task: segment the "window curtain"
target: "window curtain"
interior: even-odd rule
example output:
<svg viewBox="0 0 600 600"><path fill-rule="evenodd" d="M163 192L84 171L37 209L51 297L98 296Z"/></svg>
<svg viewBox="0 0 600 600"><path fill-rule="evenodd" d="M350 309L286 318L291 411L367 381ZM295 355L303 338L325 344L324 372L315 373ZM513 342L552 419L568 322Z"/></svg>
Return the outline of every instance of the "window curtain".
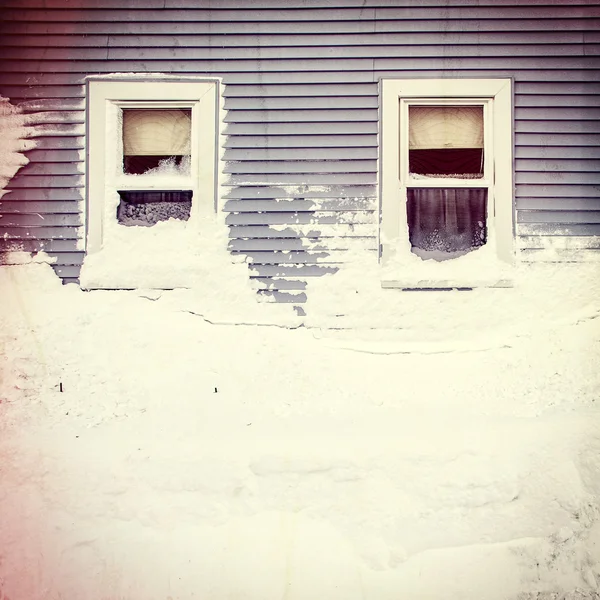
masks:
<svg viewBox="0 0 600 600"><path fill-rule="evenodd" d="M407 190L407 215L409 230L409 238L412 246L423 250L447 252L468 251L485 244L487 236L486 221L487 189L475 189L471 188L455 189L433 188L415 188Z"/></svg>

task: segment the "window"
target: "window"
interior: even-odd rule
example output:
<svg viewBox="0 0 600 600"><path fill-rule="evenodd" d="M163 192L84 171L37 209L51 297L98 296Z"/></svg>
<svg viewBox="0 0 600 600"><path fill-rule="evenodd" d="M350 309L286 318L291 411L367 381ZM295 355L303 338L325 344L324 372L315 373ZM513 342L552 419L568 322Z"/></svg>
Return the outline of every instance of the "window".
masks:
<svg viewBox="0 0 600 600"><path fill-rule="evenodd" d="M87 115L88 129L87 192L88 202L87 225L87 253L94 253L111 244L111 237L123 241L124 231L118 231L128 227L151 227L162 221L171 220L195 223L200 215L215 211L217 196L216 182L217 80L140 78L119 77L114 79L92 78L88 79L88 98Z"/></svg>
<svg viewBox="0 0 600 600"><path fill-rule="evenodd" d="M381 80L382 109L381 128L381 241L385 287L412 287L402 281L402 265L412 264L411 272L418 272L421 263L423 277L416 277L423 284L435 262L435 277L447 281L456 259L467 254L479 261L470 263L481 273L473 273L473 281L485 281L485 261L500 260L510 264L513 259L513 226L511 80ZM470 281L460 281L459 285L471 285ZM435 280L427 281L435 288Z"/></svg>

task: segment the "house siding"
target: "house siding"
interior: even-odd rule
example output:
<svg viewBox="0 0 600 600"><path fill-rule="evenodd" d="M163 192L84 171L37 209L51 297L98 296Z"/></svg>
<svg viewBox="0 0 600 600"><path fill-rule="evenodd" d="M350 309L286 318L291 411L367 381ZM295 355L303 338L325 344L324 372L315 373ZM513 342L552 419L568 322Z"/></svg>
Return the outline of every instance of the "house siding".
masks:
<svg viewBox="0 0 600 600"><path fill-rule="evenodd" d="M308 279L336 270L357 238L369 252L377 252L379 213L378 188L378 82L380 78L514 78L516 235L521 259L536 260L550 240L563 260L596 260L600 255L600 2L530 1L518 4L507 0L300 0L255 2L194 0L4 0L2 5L0 93L27 113L38 146L28 154L30 161L8 185L12 191L0 201L0 253L13 249L44 250L57 257L56 272L67 281L76 281L83 258L85 213L85 76L116 72L151 72L222 77L224 106L221 208L227 212L231 252L250 256L252 274L265 293L283 301L302 302Z"/></svg>

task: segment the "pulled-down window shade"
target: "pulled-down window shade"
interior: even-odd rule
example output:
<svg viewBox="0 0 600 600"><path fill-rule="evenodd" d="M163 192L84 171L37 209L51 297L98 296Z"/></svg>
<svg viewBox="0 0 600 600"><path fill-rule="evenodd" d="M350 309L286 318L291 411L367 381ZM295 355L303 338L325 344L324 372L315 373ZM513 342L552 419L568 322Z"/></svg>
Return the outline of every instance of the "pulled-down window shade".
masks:
<svg viewBox="0 0 600 600"><path fill-rule="evenodd" d="M485 244L487 237L486 217L488 189L462 188L413 188L407 190L407 215L410 241L413 250L437 253L465 253Z"/></svg>
<svg viewBox="0 0 600 600"><path fill-rule="evenodd" d="M409 107L409 149L419 150L449 148L483 148L483 106L440 106L418 105Z"/></svg>
<svg viewBox="0 0 600 600"><path fill-rule="evenodd" d="M124 109L123 114L123 142L125 155L190 155L191 123L191 111L183 109Z"/></svg>

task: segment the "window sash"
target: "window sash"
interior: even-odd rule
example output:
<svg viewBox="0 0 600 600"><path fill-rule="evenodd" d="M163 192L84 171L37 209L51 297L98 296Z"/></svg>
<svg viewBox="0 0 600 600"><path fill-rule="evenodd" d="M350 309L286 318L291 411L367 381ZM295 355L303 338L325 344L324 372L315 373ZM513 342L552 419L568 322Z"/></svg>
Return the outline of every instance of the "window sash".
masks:
<svg viewBox="0 0 600 600"><path fill-rule="evenodd" d="M112 101L117 110L116 116L119 129L117 143L118 153L114 183L116 187L124 191L137 189L144 190L165 190L176 189L183 190L195 187L194 183L198 176L198 146L200 142L198 135L198 102L167 101L158 100L141 102L123 101ZM123 138L123 124L122 111L129 109L147 109L160 110L183 109L191 110L190 129L190 175L175 174L158 176L144 174L132 175L123 172L124 149Z"/></svg>
<svg viewBox="0 0 600 600"><path fill-rule="evenodd" d="M493 129L491 125L493 118L493 101L487 98L433 97L435 98L399 98L399 159L400 163L399 178L401 187L492 187L494 158L493 153ZM409 168L409 106L426 106L428 105L471 106L483 106L483 140L484 162L483 177L474 179L460 178L416 178L411 175Z"/></svg>

